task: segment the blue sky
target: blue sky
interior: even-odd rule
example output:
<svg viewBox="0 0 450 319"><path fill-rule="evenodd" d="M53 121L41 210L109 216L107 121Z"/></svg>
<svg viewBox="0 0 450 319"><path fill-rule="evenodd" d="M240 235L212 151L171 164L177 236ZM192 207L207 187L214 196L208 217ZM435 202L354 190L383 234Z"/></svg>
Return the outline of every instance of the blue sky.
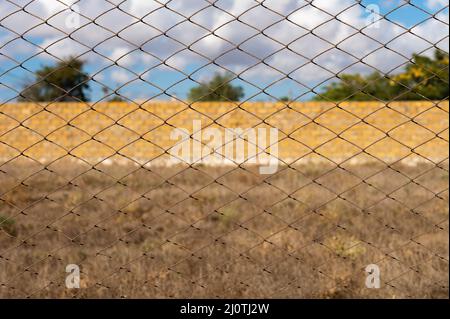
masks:
<svg viewBox="0 0 450 319"><path fill-rule="evenodd" d="M69 55L80 55L86 62L85 71L96 79L91 85L91 101L103 99L102 86L106 86L133 100L169 99L171 95L184 100L190 88L211 77L214 73L228 70L239 76L233 83L244 87L247 100L267 100L287 95L304 100L312 97L311 89L319 90L325 84L336 80L333 74L359 72L366 73L379 70L385 73L400 71L408 56L415 52L431 53L435 46L448 51L448 0L411 1L412 6L400 0L361 1L364 6L376 5L382 15L389 14L376 27L366 28L371 14L353 0L315 0L310 4L304 1L284 0L268 0L263 3L269 10L252 0L221 0L214 9L203 0L171 1L166 8L153 1L143 2L132 0L120 5L120 10L101 0L90 0L72 8L81 14L75 17L68 7L76 1L66 0L67 7L54 0L39 0L23 9L28 1L14 0L15 5L4 2L0 3L0 104L12 101L25 84L33 81L33 72L45 65L51 65ZM46 20L49 25L44 25L36 16ZM381 44L388 44L388 49L380 49ZM25 35L23 40L15 32ZM95 19L101 28L91 22ZM436 18L429 18L438 11ZM190 22L183 17L192 17ZM73 40L67 37L71 32ZM80 27L69 23L79 23Z"/></svg>

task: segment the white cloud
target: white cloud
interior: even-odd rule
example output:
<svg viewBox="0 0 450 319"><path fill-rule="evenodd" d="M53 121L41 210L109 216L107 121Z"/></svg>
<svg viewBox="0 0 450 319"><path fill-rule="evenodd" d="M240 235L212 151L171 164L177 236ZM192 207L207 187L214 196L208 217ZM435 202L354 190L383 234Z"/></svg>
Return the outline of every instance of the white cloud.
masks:
<svg viewBox="0 0 450 319"><path fill-rule="evenodd" d="M113 64L106 57L137 73L141 73L161 63L165 62L175 70L184 70L191 65L211 65L208 69L196 73L193 77L202 78L205 72L220 71L221 67L238 73L248 82L256 82L264 78L267 83L284 75L271 67L275 67L284 73L294 72L295 78L302 82L318 83L351 65L353 69L368 71L376 69L386 72L402 64L412 53L426 50L436 46L448 52L448 12L441 13L439 17L444 23L432 18L409 31L385 20L381 22L379 28L367 28L364 8L355 4L355 0L314 0L312 4L304 0L269 0L262 3L252 0L231 0L217 2L216 7L211 6L208 2L195 0L155 1L130 0L125 2L117 0L111 2L64 0L65 5L56 0L36 0L26 8L32 15L21 10L15 14L11 13L20 8L4 1L0 2L0 19L5 18L1 24L36 41L48 51L47 59L53 56L62 58L72 55L85 55L92 64L105 66ZM66 22L73 13L68 7L75 3L86 18L80 17L80 28L69 28ZM113 80L119 82L130 81L130 73L115 70L110 72ZM448 6L447 0L426 0L429 7ZM14 45L0 46L0 53L15 56ZM18 36L4 29L0 34L0 40ZM28 51L31 56L42 50L31 45L33 49ZM28 1L16 0L17 6L24 6ZM267 64L258 64L263 59ZM37 20L33 15L43 18ZM50 26L41 23L47 21ZM94 19L99 26L92 23Z"/></svg>
<svg viewBox="0 0 450 319"><path fill-rule="evenodd" d="M129 48L123 47L119 47L114 49L109 57L112 61L116 62L119 66L128 67L126 66L131 66L134 62L131 55L129 54L130 52Z"/></svg>
<svg viewBox="0 0 450 319"><path fill-rule="evenodd" d="M131 73L124 70L115 70L111 72L111 79L117 83L118 85L122 85L127 83L128 82L132 79L132 75Z"/></svg>
<svg viewBox="0 0 450 319"><path fill-rule="evenodd" d="M427 0L426 2L428 7L433 8L437 8L449 6L449 1L447 0Z"/></svg>

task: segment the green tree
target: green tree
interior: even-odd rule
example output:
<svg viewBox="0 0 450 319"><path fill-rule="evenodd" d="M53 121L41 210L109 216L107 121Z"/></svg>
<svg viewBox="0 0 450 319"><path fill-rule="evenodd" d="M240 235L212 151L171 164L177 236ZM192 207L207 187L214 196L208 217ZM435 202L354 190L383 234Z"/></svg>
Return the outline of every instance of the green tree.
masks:
<svg viewBox="0 0 450 319"><path fill-rule="evenodd" d="M408 100L422 99L424 97L433 100L439 100L448 99L449 95L449 54L436 50L433 58L425 56L415 55L413 56L414 64L407 65L405 72L394 77L394 85L401 96L401 99Z"/></svg>
<svg viewBox="0 0 450 319"><path fill-rule="evenodd" d="M423 99L438 100L448 99L449 94L448 81L449 69L448 71L449 55L437 50L433 58L419 55L413 55L413 63L407 66L403 72L389 77L377 72L365 76L358 74L345 74L340 76L341 81L335 82L325 87L323 91L319 95L315 97L315 100L322 100L341 101L345 100L356 101L363 101L379 99L385 101L398 99L399 100L419 100Z"/></svg>
<svg viewBox="0 0 450 319"><path fill-rule="evenodd" d="M88 101L87 91L89 90L89 76L82 72L84 61L71 57L66 60L61 61L54 66L45 66L36 72L35 80L24 88L19 99L21 101L35 101L39 102L60 101Z"/></svg>
<svg viewBox="0 0 450 319"><path fill-rule="evenodd" d="M198 86L191 89L187 98L191 101L238 101L244 97L244 89L240 86L233 86L230 82L233 78L230 74L223 75L219 74L215 74L212 80L207 83L203 83Z"/></svg>
<svg viewBox="0 0 450 319"><path fill-rule="evenodd" d="M340 76L341 81L333 83L326 87L320 96L316 96L315 100L327 100L338 101L345 100L362 101L375 100L373 99L389 100L394 98L396 93L394 88L390 85L390 80L378 72L374 72L366 77L359 74L344 74Z"/></svg>

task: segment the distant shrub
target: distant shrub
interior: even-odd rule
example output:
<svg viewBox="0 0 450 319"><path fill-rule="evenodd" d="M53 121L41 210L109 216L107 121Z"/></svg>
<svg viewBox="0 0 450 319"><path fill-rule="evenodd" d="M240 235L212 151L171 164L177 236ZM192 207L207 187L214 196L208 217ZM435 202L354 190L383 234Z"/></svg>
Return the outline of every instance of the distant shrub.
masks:
<svg viewBox="0 0 450 319"><path fill-rule="evenodd" d="M15 225L15 221L13 219L3 216L0 215L0 230L2 230L11 236L14 236L14 238L17 234L17 229Z"/></svg>
<svg viewBox="0 0 450 319"><path fill-rule="evenodd" d="M218 101L222 102L231 101L240 101L244 96L244 89L240 86L235 86L231 84L233 76L229 74L222 75L220 74L216 74L210 81L206 83L202 83L198 86L191 89L188 96L188 99L193 102L208 101Z"/></svg>

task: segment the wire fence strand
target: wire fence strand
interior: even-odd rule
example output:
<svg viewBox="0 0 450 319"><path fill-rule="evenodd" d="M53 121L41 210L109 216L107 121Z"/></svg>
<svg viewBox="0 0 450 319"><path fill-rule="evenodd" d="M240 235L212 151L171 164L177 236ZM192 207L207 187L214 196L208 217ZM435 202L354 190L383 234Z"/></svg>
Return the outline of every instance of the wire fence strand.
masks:
<svg viewBox="0 0 450 319"><path fill-rule="evenodd" d="M4 0L0 5L0 294L4 298L77 298L96 297L119 298L330 298L353 297L378 298L448 298L448 109L448 1L321 1L239 1L31 0Z"/></svg>

